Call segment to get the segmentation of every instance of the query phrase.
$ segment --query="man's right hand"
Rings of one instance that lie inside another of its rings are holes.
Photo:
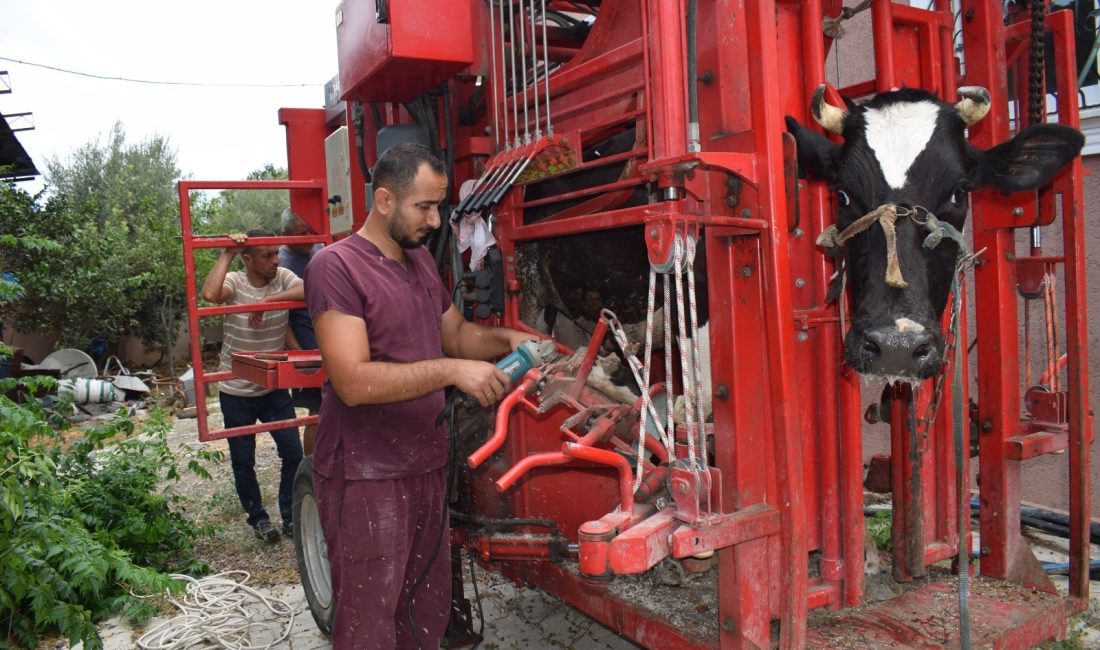
[[[244,251],[244,243],[247,239],[247,235],[240,233],[228,233],[226,236],[235,242],[237,245],[233,247],[226,248],[226,252],[238,254]]]
[[[455,387],[477,400],[482,407],[487,407],[501,400],[507,392],[511,383],[509,377],[492,363],[483,361],[467,360],[455,360],[458,366],[454,382]]]

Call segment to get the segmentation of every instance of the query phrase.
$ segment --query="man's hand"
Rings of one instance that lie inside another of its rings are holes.
[[[249,313],[248,325],[254,329],[258,329],[262,323],[266,311],[255,311]],[[270,302],[271,296],[265,296],[258,301],[260,304]]]
[[[231,253],[235,255],[243,252],[245,247],[243,245],[247,238],[247,235],[240,233],[230,233],[225,235],[237,244],[237,246],[225,248],[226,252]]]
[[[509,341],[510,349],[514,350],[527,341],[539,340],[539,337],[533,334],[526,332],[512,329],[508,329],[506,334]]]
[[[453,383],[456,388],[476,399],[482,407],[487,407],[501,400],[507,392],[511,385],[508,375],[491,363],[483,361],[463,360],[454,360],[458,366]]]

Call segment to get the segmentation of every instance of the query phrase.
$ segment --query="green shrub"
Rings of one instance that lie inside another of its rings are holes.
[[[892,524],[892,513],[889,511],[878,511],[872,516],[866,518],[866,525],[877,548],[888,551],[892,550],[891,534]]]
[[[4,396],[15,390],[33,395],[39,386],[51,387],[53,382],[47,378],[0,379],[0,625],[8,642],[33,648],[39,633],[56,631],[89,649],[102,647],[94,623],[117,612],[141,622],[153,613],[152,605],[135,595],[179,590],[180,585],[169,577],[172,572],[202,573],[207,568],[190,559],[195,540],[213,531],[188,521],[175,495],[157,488],[161,480],[178,479],[180,459],[168,444],[169,421],[161,412],[148,419],[141,438],[128,438],[135,425],[124,416],[89,429],[71,443],[62,436],[66,421],[33,401],[21,405]],[[209,478],[202,464],[216,455],[202,450],[187,462],[190,470]]]

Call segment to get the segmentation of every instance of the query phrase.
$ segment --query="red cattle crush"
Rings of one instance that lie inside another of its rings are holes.
[[[972,197],[973,250],[986,249],[974,273],[974,334],[961,316],[959,341],[977,338],[975,394],[952,395],[948,381],[931,431],[908,430],[909,389],[891,389],[894,576],[915,588],[892,600],[864,606],[864,534],[860,381],[840,360],[840,314],[823,299],[835,266],[813,243],[834,220],[832,195],[824,183],[797,179],[793,139],[785,133],[784,115],[811,125],[810,96],[825,79],[825,58],[834,44],[822,31],[823,19],[841,14],[842,0],[699,1],[692,43],[690,0],[524,1],[502,15],[498,3],[440,0],[427,13],[413,0],[344,2],[337,13],[342,107],[286,113],[291,182],[180,183],[191,332],[215,309],[197,307],[192,252],[226,242],[194,237],[187,193],[200,188],[289,188],[296,208],[329,242],[322,139],[346,125],[355,228],[365,219],[363,178],[355,159],[355,102],[363,102],[363,157],[373,163],[379,130],[430,118],[453,169],[453,200],[490,214],[502,262],[505,308],[484,321],[528,328],[530,291],[541,281],[527,267],[539,246],[574,243],[590,232],[640,233],[652,263],[667,262],[676,238],[695,237],[706,261],[696,269],[709,302],[711,453],[693,447],[704,469],[690,467],[685,436],[676,444],[678,462],[664,467],[664,447],[649,445],[647,472],[662,472],[634,494],[631,471],[642,400],[623,406],[577,382],[592,367],[578,356],[530,372],[507,400],[461,479],[479,518],[543,523],[461,532],[483,563],[525,584],[544,589],[648,648],[926,648],[958,645],[956,577],[933,565],[953,558],[971,522],[958,520],[957,468],[952,448],[951,403],[974,399],[979,436],[981,567],[970,598],[974,644],[1017,649],[1064,634],[1065,617],[1086,607],[1088,592],[1089,443],[1092,439],[1088,394],[1081,169],[1078,159],[1036,196],[975,192]],[[992,111],[969,131],[974,146],[992,147],[1024,124],[1026,85],[1009,89],[1009,79],[1027,80],[1029,20],[1013,14],[1005,25],[1000,2],[963,0],[958,24],[947,0],[936,0],[930,10],[877,0],[870,4],[875,76],[828,92],[833,105],[902,86],[927,89],[952,102],[959,86],[982,85],[992,93]],[[1058,598],[1019,532],[1020,469],[1024,459],[1068,449],[1070,481],[1070,593]],[[1034,394],[1022,414],[1017,277],[1031,289],[1048,273],[1061,273],[1067,381],[1051,398]],[[1049,224],[1059,216],[1064,235],[1062,256],[1017,256],[1014,229]],[[320,374],[302,375],[302,359],[242,361],[234,372],[277,384],[317,382]],[[694,558],[683,566],[706,571],[712,550],[718,562],[686,587],[637,588],[667,558]],[[1058,70],[1075,70],[1072,14],[1063,10],[1045,18]],[[1078,127],[1075,80],[1067,73],[1057,79],[1058,122]],[[679,376],[679,352],[668,367],[658,350],[651,379]],[[596,145],[619,135],[626,148],[605,156],[591,153]],[[688,127],[692,86],[698,97],[698,146]],[[201,439],[235,434],[209,431],[200,400]],[[476,178],[473,195],[461,203],[456,188]],[[196,372],[196,394],[219,375]],[[930,382],[917,391],[920,413],[933,392]],[[667,499],[653,500],[663,480],[673,489]],[[569,27],[591,13],[591,29]],[[559,19],[531,22],[546,9]],[[645,305],[645,278],[636,294]]]

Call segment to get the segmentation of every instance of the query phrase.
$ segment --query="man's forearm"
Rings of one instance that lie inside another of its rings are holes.
[[[358,364],[351,376],[344,379],[330,375],[329,379],[340,398],[349,406],[399,402],[417,398],[442,389],[451,384],[453,375],[452,359],[440,358],[411,363],[376,362],[372,361]]]
[[[236,254],[228,251],[223,251],[214,264],[204,281],[202,289],[202,294],[203,298],[210,302],[220,302],[219,298],[230,265]]]
[[[486,327],[468,321],[463,322],[458,332],[457,343],[453,351],[448,351],[448,356],[466,359],[489,360],[511,352],[513,348],[513,336],[516,331],[507,328],[497,327]]]
[[[304,283],[300,282],[289,289],[266,296],[263,300],[265,302],[293,301],[305,300]]]

